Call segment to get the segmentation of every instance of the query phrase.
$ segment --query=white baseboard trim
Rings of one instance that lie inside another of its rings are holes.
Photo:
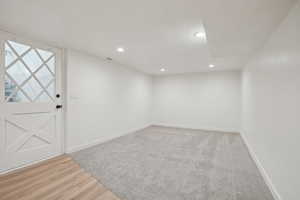
[[[129,131],[123,132],[125,133],[120,133],[113,137],[102,138],[89,143],[84,144],[75,146],[76,147],[66,148],[66,153],[71,153],[79,151],[87,148],[101,144],[113,139],[120,137],[124,135],[138,131],[148,127],[152,125],[150,124],[149,124],[142,127],[133,129]]]
[[[266,171],[262,165],[262,164],[259,160],[255,153],[248,142],[244,134],[240,133],[241,137],[242,138],[244,142],[247,147],[250,154],[250,155],[254,161],[262,176],[264,180],[264,181],[268,187],[271,192],[274,199],[277,200],[282,200],[282,199],[275,187]]]
[[[34,161],[29,163],[24,164],[20,166],[8,169],[7,169],[0,171],[0,175],[4,175],[15,171],[20,169],[34,165],[47,160],[54,158],[58,156],[63,155],[63,153],[58,153],[60,154],[56,154],[49,157],[43,158],[39,160]]]
[[[239,131],[230,129],[213,128],[211,127],[198,127],[186,126],[176,125],[161,123],[154,123],[153,126],[159,126],[169,128],[176,128],[189,129],[196,130],[213,131],[219,132],[232,133],[239,133]]]

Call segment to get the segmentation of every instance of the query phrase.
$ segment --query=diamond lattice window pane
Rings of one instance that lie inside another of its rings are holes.
[[[23,59],[27,66],[32,72],[36,71],[42,64],[43,63],[42,61],[35,51],[36,50],[32,50],[24,56]]]
[[[52,79],[54,79],[53,75],[51,73],[47,68],[48,67],[44,66],[36,73],[36,76],[40,82],[41,82],[44,87],[45,87],[49,84]]]
[[[14,82],[6,76],[5,77],[5,98],[6,100],[13,95],[18,88],[16,84],[14,83],[16,82]]]
[[[5,100],[8,102],[29,102],[28,98],[24,95],[22,91],[18,90],[18,88],[16,84],[10,79],[6,75],[5,80]]]
[[[53,54],[52,52],[44,50],[38,49],[37,50],[38,52],[43,59],[45,61],[50,58]]]
[[[53,74],[55,73],[55,57],[52,57],[47,63],[47,65]]]
[[[55,55],[53,52],[36,48],[36,49],[27,45],[12,41],[5,41],[5,65],[6,69],[5,86],[5,98],[7,102],[34,102],[32,101],[46,102],[53,101],[55,93]],[[47,63],[43,62],[47,61]]]
[[[47,89],[48,93],[50,94],[53,99],[55,95],[55,82],[52,82],[48,88]]]
[[[5,66],[7,67],[14,61],[18,58],[17,56],[9,46],[6,42],[5,44]]]
[[[31,73],[29,72],[21,61],[17,61],[17,62],[7,69],[7,73],[10,75],[13,80],[15,80],[18,85],[20,85],[29,77]]]
[[[24,88],[22,88],[27,95],[33,100],[44,90],[42,88],[36,80],[32,77],[23,87]]]
[[[48,102],[52,101],[52,100],[46,92],[43,92],[42,95],[39,96],[36,101],[39,102]]]
[[[21,90],[18,90],[18,91],[6,101],[11,102],[20,102],[24,103],[29,102],[31,101],[25,96]]]
[[[17,53],[19,56],[26,52],[28,50],[29,50],[30,47],[26,45],[22,44],[12,41],[8,41],[8,42],[13,48]]]

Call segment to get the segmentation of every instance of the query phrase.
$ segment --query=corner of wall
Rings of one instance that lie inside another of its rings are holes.
[[[96,140],[93,141],[93,142],[77,145],[78,146],[68,147],[66,148],[65,152],[69,154],[72,153],[88,148],[94,146],[101,144],[106,142],[131,133],[144,129],[150,126],[151,126],[151,124],[147,124],[141,127],[135,128],[131,130],[120,133],[117,134],[112,137],[108,137],[103,139],[103,138]]]
[[[282,199],[277,190],[272,182],[270,177],[266,171],[262,164],[256,155],[253,149],[250,145],[248,141],[245,136],[245,135],[241,130],[240,134],[242,139],[246,146],[251,157],[255,163],[260,173],[264,180],[264,181],[268,187],[274,199],[275,200],[282,200]]]

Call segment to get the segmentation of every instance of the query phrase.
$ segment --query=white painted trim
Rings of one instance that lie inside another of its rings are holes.
[[[66,153],[71,153],[79,151],[90,147],[98,145],[104,143],[113,139],[115,139],[124,135],[132,133],[146,128],[152,126],[149,124],[142,127],[133,129],[124,133],[119,133],[118,136],[111,137],[103,139],[99,139],[92,142],[80,145],[78,145],[74,147],[68,148],[66,149]]]
[[[68,105],[68,101],[67,94],[68,96],[67,85],[67,73],[68,71],[67,49],[63,48],[62,51],[62,56],[61,60],[62,64],[61,70],[62,69],[61,75],[62,73],[61,80],[61,87],[62,95],[61,93],[62,102],[61,102],[63,106],[62,113],[62,123],[61,127],[62,133],[62,145],[61,143],[62,149],[62,154],[66,153],[67,143],[67,126],[68,118],[67,120]]]
[[[191,129],[194,130],[201,130],[221,132],[230,133],[239,133],[239,131],[230,129],[225,129],[209,127],[195,127],[181,126],[169,124],[159,123],[154,123],[153,126],[157,126],[173,128]]]
[[[277,200],[282,200],[282,199],[277,190],[272,182],[270,177],[267,173],[262,164],[259,160],[255,153],[248,142],[244,134],[240,133],[241,137],[245,144],[248,150],[250,155],[255,163],[261,174],[264,180],[264,181],[268,187],[271,192],[274,199]]]

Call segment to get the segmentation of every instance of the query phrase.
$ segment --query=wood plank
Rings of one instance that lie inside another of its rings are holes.
[[[41,172],[35,175],[27,176],[23,176],[23,177],[18,179],[14,179],[7,181],[3,183],[0,183],[0,195],[4,190],[5,192],[8,188],[21,187],[22,185],[26,185],[32,182],[33,182],[37,181],[46,176],[48,176],[59,172],[64,170],[65,169],[76,166],[79,167],[79,165],[73,161],[71,159],[70,161],[63,163],[59,164],[56,166],[47,170]]]
[[[59,180],[53,181],[48,182],[48,184],[45,184],[40,187],[36,187],[34,192],[27,194],[21,197],[20,200],[25,200],[38,199],[42,199],[43,196],[50,192],[52,192],[57,188],[61,187],[62,185],[66,184],[73,179],[78,175],[85,172],[81,169],[80,169],[60,178]]]
[[[97,185],[96,185],[93,187],[87,192],[82,195],[81,194],[81,199],[87,200],[91,200],[97,197],[98,196],[99,196],[102,194],[98,191],[101,191],[99,186]],[[102,193],[103,193],[107,190],[103,187]]]
[[[83,169],[68,155],[63,155],[20,170],[4,175],[0,176],[0,200],[96,200],[94,199],[103,200],[121,200]]]
[[[45,187],[51,183],[55,183],[61,179],[63,179],[69,175],[77,174],[81,172],[82,170],[78,167],[72,167],[71,169],[67,169],[61,173],[52,175],[53,176],[46,177],[40,181],[37,181],[30,184],[28,186],[20,187],[12,192],[7,193],[3,195],[2,196],[3,199],[18,199],[29,194],[32,194]]]
[[[77,196],[72,199],[76,200],[80,200],[82,199],[86,200],[93,199],[107,191],[107,190],[103,185],[98,182],[97,181],[97,185],[96,183],[93,187],[87,189],[82,192]]]
[[[50,193],[46,194],[43,196],[43,200],[55,200],[59,198],[64,194],[73,188],[77,185],[81,184],[88,180],[91,176],[90,174],[84,173],[83,175],[79,176],[73,181],[68,184],[66,184],[54,191]]]
[[[55,200],[57,199],[64,194],[76,186],[76,185],[85,183],[87,179],[91,177],[91,175],[86,173],[82,175],[77,177],[75,181],[69,182],[69,184],[65,184],[61,187],[55,190],[54,192],[46,194],[43,198],[43,200]]]
[[[61,156],[61,157],[54,159],[50,161],[46,161],[33,166],[28,167],[28,169],[21,169],[14,173],[9,173],[1,176],[0,181],[0,183],[7,183],[7,181],[17,180],[20,179],[24,178],[28,176],[32,176],[33,175],[49,169],[54,166],[58,164],[56,163],[63,163],[73,159],[72,158],[67,156]]]
[[[64,174],[64,173],[73,169],[78,169],[80,168],[79,165],[72,161],[68,162],[63,165],[58,165],[58,166],[48,170],[35,176],[30,176],[30,177],[19,180],[13,181],[15,182],[10,182],[10,184],[2,185],[4,186],[0,187],[0,196],[4,194],[4,193],[8,193],[12,191],[18,191],[18,188],[26,189],[33,185],[38,184],[44,181],[52,178],[56,176],[58,177]]]
[[[51,164],[50,163],[58,161],[62,159],[69,158],[71,157],[65,154],[62,155],[58,156],[57,156],[53,158],[45,160],[46,161],[41,161],[40,163],[36,163],[36,164],[29,166],[14,170],[5,174],[1,174],[0,176],[0,180],[4,177],[6,177],[10,175],[16,175],[25,171],[29,171],[27,170],[35,168],[42,166],[43,165]]]
[[[94,199],[97,200],[120,200],[117,196],[110,191],[106,191],[106,192]]]
[[[93,178],[89,178],[84,184],[78,185],[67,192],[59,198],[56,200],[70,200],[70,199],[74,200],[76,199],[75,197],[79,195],[85,191],[86,190],[92,187],[97,184],[97,180]]]

